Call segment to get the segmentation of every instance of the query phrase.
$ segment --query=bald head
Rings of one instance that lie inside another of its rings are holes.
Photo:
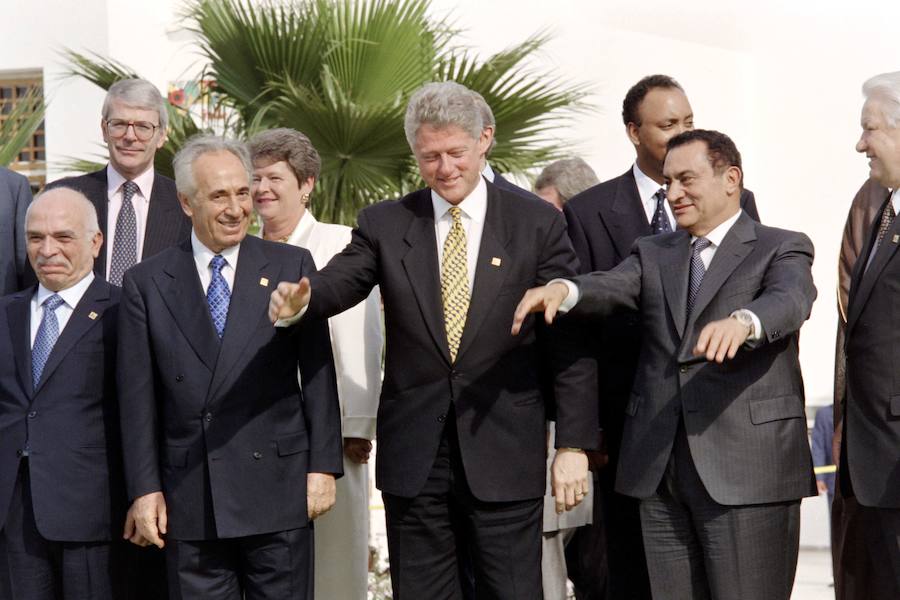
[[[40,283],[49,290],[57,292],[73,286],[83,279],[93,268],[94,259],[98,256],[103,237],[99,229],[97,214],[93,205],[82,193],[70,188],[60,187],[40,193],[27,209],[25,228],[29,261]]]

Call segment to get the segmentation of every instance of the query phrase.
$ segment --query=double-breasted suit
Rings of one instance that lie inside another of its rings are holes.
[[[679,487],[703,498],[698,504],[717,512],[739,507],[793,503],[792,513],[775,518],[759,532],[725,534],[737,560],[724,568],[757,574],[743,579],[751,587],[741,588],[732,580],[731,589],[748,597],[779,597],[790,593],[799,536],[799,506],[795,501],[815,493],[804,408],[804,393],[798,354],[798,330],[808,316],[816,293],[810,273],[814,248],[805,235],[764,226],[742,213],[721,241],[702,280],[691,314],[687,315],[688,277],[691,260],[691,235],[684,230],[642,238],[634,246],[633,253],[613,270],[576,277],[581,296],[571,315],[611,316],[618,308],[637,312],[642,343],[632,390],[628,399],[616,484],[617,492],[642,499],[643,536],[654,589],[660,580],[679,580],[653,557],[667,541],[656,537],[660,529],[648,533],[647,500],[671,496],[673,465]],[[762,338],[746,342],[734,358],[721,364],[696,359],[692,352],[703,327],[740,309],[750,310],[762,325]],[[783,540],[789,554],[772,559],[765,540],[787,534],[780,528],[789,528],[792,534]],[[706,565],[712,588],[727,584],[716,580],[715,569]],[[697,531],[706,526],[703,515],[692,513]],[[682,581],[674,588],[683,594],[690,589],[691,581]]]
[[[175,182],[170,178],[155,172],[148,207],[147,221],[141,255],[143,260],[190,238],[191,220],[184,214],[177,197]],[[94,205],[97,212],[100,230],[104,235],[103,244],[94,264],[94,272],[105,277],[107,270],[107,250],[112,241],[108,234],[108,180],[107,167],[97,171],[79,176],[61,179],[48,184],[47,189],[63,186],[72,188],[84,194]]]
[[[7,521],[9,515],[22,512],[23,493],[32,508],[37,534],[47,541],[99,545],[120,539],[125,512],[125,492],[122,477],[118,408],[115,382],[116,362],[117,318],[120,290],[97,277],[88,286],[53,347],[36,387],[32,384],[31,305],[36,287],[0,299],[0,477],[0,529],[4,529],[5,545],[11,552],[24,541],[7,539],[20,527]],[[92,597],[113,597],[107,554],[105,559],[87,561],[74,572],[85,581],[65,581],[66,590],[91,590]],[[27,567],[18,557],[10,560],[10,568],[20,571],[12,577],[14,596],[33,597],[20,587]],[[28,485],[27,493],[19,488]]]
[[[167,501],[169,537],[192,540],[240,537],[307,526],[306,472],[341,473],[341,436],[333,366],[326,322],[312,319],[295,328],[275,328],[266,316],[271,288],[281,280],[296,280],[313,272],[312,257],[305,250],[248,237],[242,241],[224,336],[219,341],[208,310],[189,242],[176,246],[131,268],[124,279],[120,325],[119,382],[125,391],[121,403],[125,468],[129,499],[162,490]],[[297,377],[298,362],[303,384],[302,392]]]

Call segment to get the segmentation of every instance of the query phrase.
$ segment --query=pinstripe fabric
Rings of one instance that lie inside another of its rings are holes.
[[[441,270],[441,289],[445,326],[451,359],[455,361],[466,320],[469,304],[469,293],[467,267],[466,235],[461,222],[461,208],[452,206],[449,210],[453,221],[451,228],[444,242]]]

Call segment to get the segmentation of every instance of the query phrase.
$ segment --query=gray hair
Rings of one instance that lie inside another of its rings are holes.
[[[472,93],[476,95],[480,105],[480,109],[482,113],[482,128],[492,127],[494,136],[491,137],[491,142],[486,152],[486,156],[490,154],[496,144],[496,121],[491,108],[481,94],[473,91]]]
[[[562,202],[566,202],[572,197],[594,185],[599,184],[599,179],[591,167],[582,158],[574,157],[556,161],[544,168],[536,180],[535,185],[536,190],[551,186],[555,187]]]
[[[479,139],[485,127],[492,124],[486,122],[484,108],[486,104],[481,95],[456,82],[446,81],[429,83],[420,88],[411,96],[406,112],[404,126],[406,137],[410,147],[414,148],[416,135],[420,127],[425,123],[437,128],[457,126],[466,132],[475,140]]]
[[[862,91],[866,100],[876,98],[886,103],[883,114],[889,128],[895,128],[900,120],[900,71],[897,72],[884,73],[872,77],[865,82],[862,87]]]
[[[194,163],[200,156],[211,153],[229,152],[240,160],[248,176],[248,182],[252,180],[253,167],[248,150],[242,142],[209,134],[199,134],[189,138],[175,156],[173,160],[173,166],[177,191],[188,198],[193,198],[197,191],[193,168]]]
[[[167,100],[162,96],[156,86],[144,79],[126,79],[115,82],[108,90],[102,108],[102,116],[104,120],[108,119],[112,101],[117,100],[125,104],[146,110],[157,111],[159,118],[159,125],[161,130],[166,130],[168,122]]]
[[[26,223],[28,222],[32,209],[45,198],[65,193],[70,201],[71,201],[84,213],[84,219],[83,223],[88,234],[93,234],[100,231],[99,223],[96,208],[92,202],[81,192],[73,188],[66,186],[58,186],[47,188],[36,195],[26,210],[25,219]]]

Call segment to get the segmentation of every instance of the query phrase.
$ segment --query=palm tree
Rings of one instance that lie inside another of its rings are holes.
[[[523,65],[548,39],[541,34],[481,61],[451,44],[456,32],[445,22],[429,17],[430,0],[317,0],[252,4],[239,0],[194,0],[186,9],[215,83],[229,134],[245,137],[272,126],[291,127],[306,133],[322,157],[322,173],[313,196],[314,210],[322,220],[352,224],[359,209],[369,203],[400,195],[421,185],[403,130],[403,116],[410,93],[428,81],[452,79],[482,93],[495,112],[499,134],[490,161],[503,172],[522,173],[563,153],[558,143],[546,134],[580,106],[587,89],[523,69]],[[72,72],[105,87],[124,76],[135,76],[115,61],[68,52]],[[199,129],[187,113],[173,108],[168,148],[176,148],[187,134]],[[171,158],[171,150],[157,154],[157,166],[166,173],[160,162]]]

